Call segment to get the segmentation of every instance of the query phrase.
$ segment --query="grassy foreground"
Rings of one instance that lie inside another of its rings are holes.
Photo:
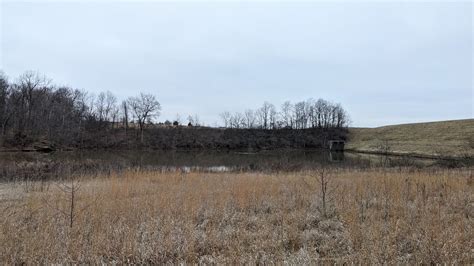
[[[474,264],[474,181],[470,170],[410,170],[377,170],[351,171],[334,170],[275,174],[251,173],[188,173],[128,172],[123,175],[92,179],[83,176],[80,181],[59,183],[2,184],[0,188],[0,260],[1,264],[86,263],[175,263],[179,262],[200,263],[233,263],[284,262],[292,264],[314,263],[319,261],[375,263],[447,263]]]
[[[462,157],[469,156],[474,157],[474,119],[461,120],[421,123],[396,125],[373,128],[351,128],[349,132],[349,140],[346,148],[358,151],[373,152],[379,152],[388,149],[389,152],[400,154],[411,154],[424,156],[443,157]]]

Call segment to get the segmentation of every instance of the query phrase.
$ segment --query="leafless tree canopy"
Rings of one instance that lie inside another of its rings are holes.
[[[154,95],[142,94],[124,101],[119,106],[117,98],[110,91],[102,92],[95,96],[84,91],[65,87],[59,87],[52,85],[50,80],[38,73],[29,71],[22,74],[15,82],[10,83],[6,75],[0,71],[0,145],[4,145],[7,139],[15,145],[23,145],[34,140],[47,139],[66,144],[82,139],[85,133],[97,131],[107,132],[120,124],[127,130],[130,122],[136,122],[139,127],[142,136],[142,132],[146,123],[151,123],[160,113],[161,107]]]
[[[39,73],[30,71],[24,73],[11,83],[4,73],[0,71],[0,146],[24,147],[43,140],[56,143],[68,147],[84,147],[84,143],[97,148],[134,143],[138,145],[144,145],[144,136],[150,136],[155,133],[143,134],[150,125],[156,123],[161,111],[161,104],[154,95],[142,93],[121,101],[109,91],[102,92],[96,95],[80,90],[64,86],[54,86],[49,79]],[[310,99],[296,103],[285,102],[278,108],[271,103],[267,102],[255,110],[247,109],[237,113],[224,112],[220,115],[225,128],[270,130],[281,129],[304,129],[308,128],[335,129],[347,127],[349,120],[347,113],[340,104],[335,104],[322,99],[317,100]],[[187,121],[181,121],[181,117],[177,115],[176,120],[163,124],[166,128],[180,127],[182,122],[194,127],[202,125],[198,115],[194,114],[187,117]],[[165,136],[154,134],[152,144],[163,143],[167,141]],[[230,141],[223,137],[222,144]],[[174,137],[173,144],[178,140]],[[217,141],[215,137],[208,138]]]
[[[144,126],[146,122],[151,122],[152,118],[159,116],[161,108],[160,103],[156,99],[154,95],[141,93],[140,96],[135,97],[131,97],[128,99],[128,103],[132,111],[134,117],[139,125],[141,140],[143,143],[143,132]]]
[[[333,128],[343,128],[348,126],[350,121],[347,113],[341,105],[332,103],[323,99],[316,100],[310,99],[293,104],[289,101],[284,102],[278,112],[274,105],[268,102],[264,102],[262,106],[256,110],[247,109],[243,114],[239,112],[232,114],[229,112],[224,112],[220,115],[223,123],[224,127],[235,128],[281,129],[279,128],[295,129],[318,128],[322,129]]]

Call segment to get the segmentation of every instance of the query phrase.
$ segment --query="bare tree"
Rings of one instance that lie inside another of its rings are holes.
[[[118,109],[116,105],[117,101],[117,98],[109,91],[108,90],[105,94],[105,101],[104,116],[106,121],[108,122],[112,122],[112,127],[113,127],[115,122],[118,111]]]
[[[94,197],[91,201],[86,204],[78,204],[79,202],[77,198],[81,188],[81,181],[73,177],[68,181],[63,181],[56,184],[57,188],[62,192],[61,199],[67,200],[67,204],[62,208],[57,205],[53,205],[49,203],[47,198],[45,197],[41,200],[49,207],[55,210],[65,218],[67,223],[70,228],[73,228],[76,218],[86,210],[97,202],[98,197]]]
[[[125,132],[129,131],[128,130],[129,124],[128,125],[129,119],[129,114],[128,105],[127,101],[122,101],[121,108],[122,106],[122,111],[123,123],[125,128]]]
[[[336,123],[336,127],[340,128],[342,127],[346,127],[349,125],[350,121],[349,115],[347,113],[341,105],[342,104],[337,104],[335,108]]]
[[[103,92],[95,96],[67,87],[57,87],[49,84],[49,80],[37,73],[27,72],[19,77],[16,82],[9,83],[5,75],[0,72],[0,129],[1,137],[0,142],[6,140],[19,146],[29,147],[39,141],[62,145],[78,145],[82,147],[89,145],[100,146],[105,138],[107,146],[108,138],[116,131],[108,131],[109,127],[114,128],[120,118],[125,128],[126,136],[128,136],[129,122],[137,121],[137,139],[143,143],[144,129],[147,123],[153,123],[152,119],[160,113],[160,105],[152,95],[142,94],[136,97],[132,97],[118,105],[116,97],[110,92]],[[318,127],[322,129],[346,127],[349,122],[349,117],[340,104],[336,104],[320,99],[316,102],[311,99],[294,104],[288,101],[283,104],[278,113],[273,104],[266,102],[256,110],[248,110],[232,114],[225,112],[221,114],[225,127],[246,128],[276,129],[284,127],[297,128]],[[199,118],[195,115],[190,117],[193,125],[199,125]],[[179,126],[180,119],[178,115],[176,121]],[[119,137],[111,140],[120,140]]]
[[[195,126],[201,126],[201,121],[198,114],[194,114],[194,120]]]
[[[293,111],[294,107],[291,103],[290,101],[286,101],[282,104],[281,109],[281,113],[280,115],[282,119],[282,124],[286,127],[292,128],[293,126]]]
[[[274,105],[272,103],[269,108],[269,128],[273,129],[277,129],[278,127],[278,114]]]
[[[33,122],[32,118],[34,109],[39,102],[39,94],[44,94],[46,90],[50,83],[50,80],[45,77],[37,72],[27,71],[19,77],[18,82],[18,87],[19,87],[22,99],[21,103],[22,105],[22,118],[19,122],[19,131],[23,133],[23,130],[28,131],[32,126]]]
[[[101,92],[97,97],[97,98],[95,101],[95,111],[97,115],[99,121],[102,125],[102,122],[106,120],[105,109],[107,108],[105,107],[106,103],[105,102],[106,96],[104,92]]]
[[[315,101],[313,98],[309,98],[306,102],[306,107],[305,105],[306,111],[305,110],[306,115],[307,125],[305,126],[309,127],[314,128],[316,123],[316,121],[315,116],[316,118],[315,111]]]
[[[75,92],[78,96],[77,95],[76,107],[78,119],[77,127],[77,131],[79,136],[79,140],[82,148],[83,145],[83,131],[84,125],[88,115],[87,112],[88,111],[87,100],[88,95],[87,92],[83,91],[76,90]]]
[[[221,113],[220,116],[224,124],[224,128],[225,126],[226,128],[230,126],[231,113],[230,115],[230,113],[226,111],[226,112]]]
[[[231,116],[230,123],[232,128],[239,128],[244,127],[245,123],[245,118],[243,114],[238,112]]]
[[[301,102],[296,103],[294,108],[295,126],[296,129],[302,129],[306,128],[307,120],[307,116],[306,112],[307,110],[305,101],[301,101]]]
[[[220,114],[225,127],[230,127],[239,128],[244,127],[249,128],[258,127],[264,129],[293,128],[297,129],[314,128],[338,128],[347,126],[348,120],[348,116],[346,112],[340,104],[334,104],[322,99],[315,101],[313,98],[293,104],[289,101],[283,103],[279,112],[277,112],[274,105],[268,102],[264,102],[262,106],[255,111],[248,109],[243,113],[237,113],[231,114],[227,112]]]
[[[3,138],[6,132],[6,128],[9,121],[13,113],[8,102],[8,101],[10,97],[10,93],[8,80],[5,74],[1,71],[0,72],[0,126],[2,127],[0,140],[0,144],[1,146],[3,142]]]
[[[255,114],[253,110],[249,109],[248,109],[244,111],[245,121],[245,127],[249,128],[253,128],[255,125]]]
[[[322,205],[322,212],[325,218],[327,217],[327,213],[328,195],[328,187],[330,180],[328,173],[324,167],[320,169],[319,169],[318,173],[319,175],[317,179],[320,186],[320,190],[321,194],[320,196]]]
[[[319,191],[318,195],[320,204],[318,207],[318,211],[322,214],[324,218],[327,218],[335,213],[336,211],[335,207],[333,203],[335,195],[335,193],[338,188],[334,183],[331,171],[327,166],[321,165],[315,172],[311,173],[311,177],[316,181],[316,185],[315,189]],[[303,180],[309,188],[315,185],[307,182],[303,176]]]
[[[128,99],[128,103],[139,125],[140,133],[140,140],[143,144],[143,132],[145,123],[149,120],[155,117],[159,116],[161,108],[160,103],[156,99],[154,95],[141,93],[139,97],[131,97]]]
[[[69,210],[66,212],[64,212],[65,216],[68,217],[69,223],[70,228],[72,228],[76,217],[76,207],[77,209],[76,203],[77,199],[76,199],[78,191],[79,191],[81,187],[80,183],[76,181],[72,178],[70,184],[63,184],[62,186],[58,186],[67,196],[68,194],[69,202]]]
[[[259,122],[260,127],[261,127],[264,129],[269,129],[270,127],[270,118],[272,110],[274,110],[274,108],[273,104],[270,103],[265,101],[261,108],[260,107],[257,111],[257,118]]]
[[[324,114],[323,114],[326,108],[326,101],[322,99],[318,99],[314,106],[315,117],[316,121],[317,127],[321,128],[324,124],[323,120]]]

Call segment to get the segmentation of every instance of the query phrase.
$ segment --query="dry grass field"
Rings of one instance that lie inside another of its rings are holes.
[[[470,170],[380,170],[339,170],[267,174],[261,173],[168,173],[133,171],[101,178],[79,177],[74,182],[8,183],[0,185],[0,260],[1,264],[102,263],[276,263],[303,264],[322,262],[392,263],[433,263],[474,264],[474,181]]]
[[[474,119],[468,119],[466,120],[460,120],[436,122],[397,125],[374,128],[351,128],[347,145],[348,149],[360,151],[379,151],[388,148],[390,152],[401,154],[412,154],[439,157],[462,157],[469,156],[474,157]]]

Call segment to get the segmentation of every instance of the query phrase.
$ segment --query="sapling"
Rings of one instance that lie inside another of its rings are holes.
[[[318,185],[316,189],[319,190],[319,196],[321,203],[319,210],[324,218],[328,218],[329,214],[329,208],[334,196],[333,193],[337,187],[333,184],[330,170],[323,166],[315,171],[311,176],[316,179]],[[303,179],[303,180],[308,186],[310,184]]]
[[[96,199],[90,203],[82,206],[78,209],[78,203],[77,196],[81,188],[80,180],[74,179],[76,178],[71,178],[69,182],[56,183],[56,185],[64,195],[64,199],[68,201],[67,207],[62,209],[58,207],[54,207],[49,204],[47,200],[44,199],[44,202],[49,206],[55,209],[65,217],[67,221],[70,228],[72,228],[76,219],[77,215],[85,210],[95,203]]]

